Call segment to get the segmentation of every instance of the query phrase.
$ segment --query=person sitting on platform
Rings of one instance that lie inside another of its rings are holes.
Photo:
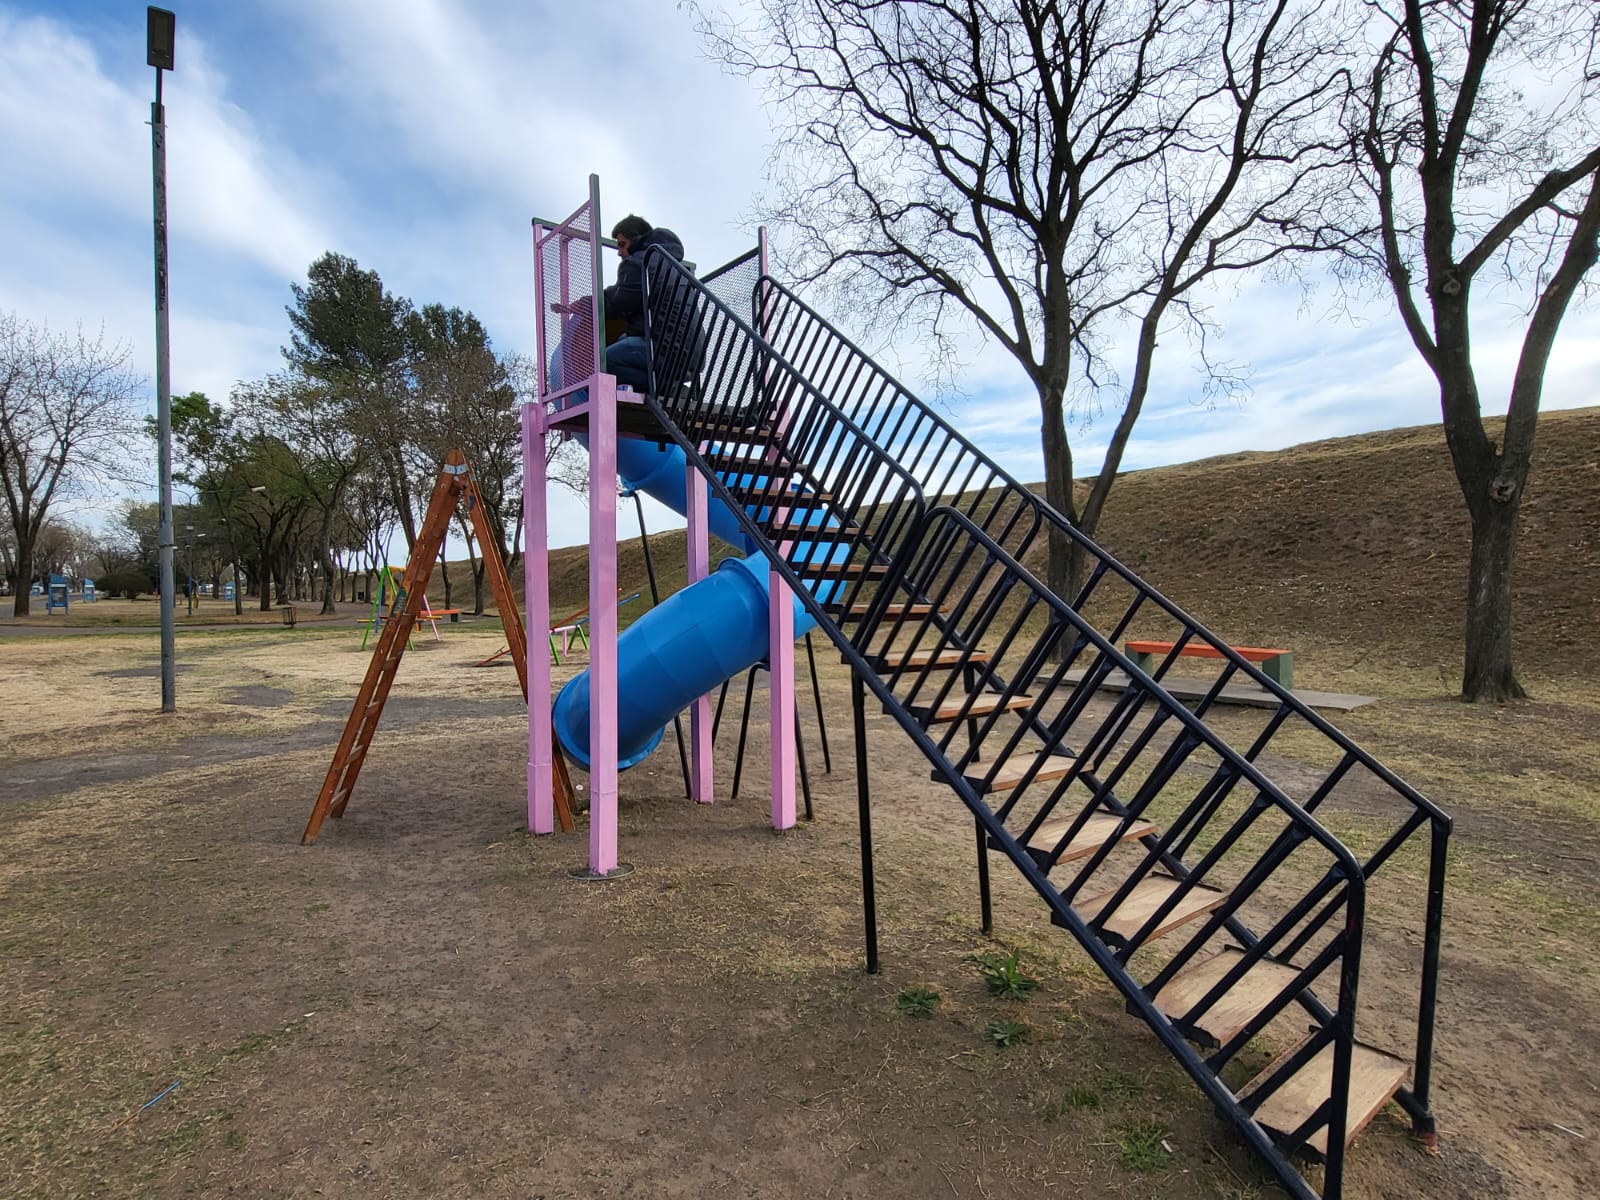
[[[604,290],[604,311],[608,319],[624,320],[624,336],[606,348],[606,368],[619,382],[644,393],[648,386],[647,371],[650,349],[646,336],[643,275],[646,251],[655,246],[682,262],[685,248],[678,236],[669,229],[654,226],[642,217],[631,214],[617,222],[612,232],[620,258],[616,283]]]

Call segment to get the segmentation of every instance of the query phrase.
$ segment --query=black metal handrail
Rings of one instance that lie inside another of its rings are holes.
[[[1400,1097],[1420,1123],[1429,1122],[1427,1100],[1447,817],[1039,501],[795,297],[767,278],[758,282],[748,323],[665,256],[653,256],[645,274],[654,352],[650,407],[818,618],[823,629],[974,815],[989,843],[1007,855],[1212,1098],[1296,1195],[1312,1195],[1286,1154],[1324,1125],[1328,1138],[1327,1195],[1337,1195],[1342,1170],[1346,1100],[1353,1050],[1367,878],[1424,822],[1434,833],[1414,1087]],[[1241,959],[1189,1014],[1203,1012],[1258,962],[1312,956],[1260,1015],[1206,1060],[1152,1001],[1164,981],[1223,931],[1245,947]],[[1145,850],[1138,867],[1086,918],[1072,902],[1122,838],[1107,841],[1065,884],[1046,875],[1093,814],[1107,811],[1130,831],[1199,755],[1215,759],[1209,778],[1163,832],[1132,839]],[[1180,639],[1203,638],[1225,661],[1224,675],[1193,714],[1162,685],[1170,660],[1147,674],[1116,645],[1146,602],[1181,623]],[[1356,764],[1365,765],[1413,809],[1399,832],[1363,863],[1312,814]],[[1242,1104],[1215,1077],[1221,1065],[1291,1002],[1314,1016],[1321,1031]],[[982,798],[1003,763],[1030,737],[1059,755],[1097,690],[1115,672],[1126,681],[1122,697],[1079,749],[1073,764],[1039,801],[1043,757],[1032,765],[997,811]],[[1264,775],[1256,761],[1291,714],[1324,734],[1341,750],[1338,763],[1302,806]],[[1152,981],[1139,983],[1129,961],[1224,859],[1236,853],[1249,860],[1238,883]],[[1276,1147],[1249,1115],[1273,1089],[1326,1045],[1333,1045],[1334,1087],[1327,1103]],[[1239,671],[1276,696],[1279,711],[1249,751],[1236,751],[1201,718]],[[1241,916],[1269,875],[1309,845],[1328,855],[1319,881],[1257,937]],[[1031,574],[1021,561],[1045,528],[1066,534],[1086,549],[1094,565],[1080,594],[1069,604]],[[1119,949],[1102,922],[1135,888],[1157,876],[1177,882]],[[954,647],[971,688],[942,738],[929,731],[956,682],[956,671],[935,685],[931,651]],[[1081,611],[1107,580],[1121,580],[1135,596],[1107,637]],[[1047,853],[1027,846],[1071,788],[1081,784],[1091,796]],[[909,651],[928,649],[928,667],[875,670],[873,646],[896,639]],[[1011,718],[1014,731],[981,777],[972,776],[978,744]],[[842,556],[886,568],[839,584],[818,582],[838,571]],[[1330,1010],[1309,989],[1337,963],[1339,999]],[[1264,850],[1249,847],[1271,815],[1283,822]],[[1026,793],[1031,807],[1020,832],[1006,824]],[[1241,783],[1249,798],[1239,815],[1222,816]],[[952,754],[952,742],[964,724],[971,745]],[[980,719],[974,705],[979,694],[994,706]],[[954,599],[952,617],[939,615],[940,602]]]
[[[1010,477],[1003,468],[879,366],[869,355],[784,285],[768,276],[761,278],[753,308],[764,316],[764,333],[837,406],[876,439],[890,457],[907,464],[934,461],[940,469],[923,476],[923,489],[931,504],[958,494],[966,499],[958,509],[973,517],[987,503],[989,532],[1009,508],[999,540],[1021,562],[1046,531],[1073,540],[1094,564],[1073,605],[1082,609],[1106,580],[1113,577],[1137,593],[1118,624],[1124,630],[1147,603],[1179,626],[1172,639],[1175,648],[1151,675],[1164,679],[1185,643],[1202,642],[1227,663],[1224,675],[1202,703],[1201,712],[1217,701],[1230,676],[1241,674],[1280,703],[1280,721],[1291,716],[1338,746],[1351,763],[1335,768],[1344,771],[1357,764],[1409,808],[1399,827],[1415,833],[1414,816],[1420,813],[1429,825],[1424,941],[1419,976],[1419,1001],[1414,1084],[1397,1097],[1422,1127],[1431,1132],[1429,1100],[1442,921],[1442,901],[1451,819],[1447,814],[1303,701],[1092,541],[1038,495]],[[1392,841],[1363,864],[1369,879],[1394,853]],[[1266,749],[1266,738],[1251,757]]]

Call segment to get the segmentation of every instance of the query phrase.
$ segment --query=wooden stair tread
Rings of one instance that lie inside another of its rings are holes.
[[[1254,1115],[1257,1122],[1271,1133],[1287,1138],[1331,1095],[1334,1045],[1328,1044],[1262,1102]],[[1371,1120],[1403,1084],[1410,1070],[1408,1062],[1360,1042],[1354,1044],[1347,1112],[1346,1146]],[[1243,1101],[1304,1044],[1304,1039],[1279,1056],[1238,1094]],[[1327,1154],[1329,1126],[1324,1125],[1306,1138],[1305,1147],[1321,1157]]]
[[[887,650],[868,656],[870,662],[880,671],[891,671],[903,668],[914,669],[960,666],[964,664],[978,665],[990,662],[990,655],[984,651],[975,650],[970,652],[955,650],[906,652],[902,651]]]
[[[1162,904],[1181,884],[1177,878],[1163,874],[1151,874],[1142,879],[1100,926],[1102,934],[1125,943],[1135,935]],[[1149,936],[1153,939],[1221,905],[1229,893],[1200,884],[1195,886],[1167,914]],[[1074,903],[1073,910],[1086,921],[1093,921],[1121,888],[1112,888]]]
[[[890,603],[883,608],[882,616],[893,617],[904,615],[915,616],[928,616],[935,612],[934,606],[926,603]],[[872,602],[855,602],[846,608],[836,605],[824,606],[832,610],[839,610],[838,615],[849,618],[865,617],[872,606]],[[939,609],[940,613],[947,613],[949,609]]]
[[[1201,1042],[1216,1046],[1225,1044],[1298,976],[1298,968],[1264,957],[1254,965],[1221,997],[1188,1026]],[[1173,977],[1154,997],[1154,1006],[1177,1023],[1245,956],[1242,950],[1230,947],[1217,954],[1190,965]]]
[[[719,474],[735,473],[750,474],[765,474],[787,469],[792,461],[780,451],[776,458],[770,459],[760,452],[753,452],[744,446],[729,447],[709,447],[702,450],[701,455],[711,464],[713,471]]]
[[[1057,859],[1057,863],[1072,861],[1091,855],[1114,837],[1119,841],[1139,838],[1157,832],[1157,826],[1148,821],[1136,820],[1125,830],[1119,831],[1123,819],[1112,813],[1101,811],[1090,817]],[[1048,818],[1029,841],[1028,848],[1048,855],[1078,817],[1078,813]]]
[[[889,565],[876,563],[808,564],[791,564],[796,573],[804,577],[821,579],[838,578],[884,577],[888,572]]]
[[[939,723],[988,715],[1003,708],[1008,711],[1028,708],[1033,702],[1034,698],[1030,696],[1019,696],[1006,699],[995,693],[991,693],[988,699],[972,699],[972,693],[958,699],[945,701],[936,710],[926,706],[908,706],[908,710],[920,720],[931,723]]]
[[[770,428],[764,428],[753,419],[752,415],[734,410],[704,411],[681,423],[683,428],[694,433],[730,435],[740,437],[749,436],[749,440],[764,439],[771,433]]]
[[[992,780],[986,782],[987,772],[968,773],[965,777],[967,782],[981,793],[991,794],[1012,790],[1017,786],[1037,759],[1020,760],[1013,758],[1002,764]],[[1064,776],[1076,765],[1077,759],[1051,755],[1041,755],[1047,762],[1039,767],[1033,778],[1034,782],[1046,781]],[[942,775],[935,771],[929,775],[936,780],[943,779]]]
[[[842,524],[830,518],[829,523],[809,524],[790,516],[772,522],[767,526],[770,535],[816,540],[839,540],[843,538],[857,536],[860,532],[859,527],[848,524]]]

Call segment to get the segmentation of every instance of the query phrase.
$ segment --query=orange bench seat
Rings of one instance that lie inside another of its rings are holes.
[[[1260,664],[1265,675],[1287,689],[1292,688],[1292,651],[1281,648],[1244,647],[1234,646],[1228,648],[1240,657]],[[1165,656],[1171,653],[1176,643],[1171,641],[1131,640],[1125,644],[1126,651],[1140,669],[1148,671],[1153,656]],[[1178,656],[1218,659],[1226,658],[1223,652],[1207,643],[1191,642],[1184,645]]]

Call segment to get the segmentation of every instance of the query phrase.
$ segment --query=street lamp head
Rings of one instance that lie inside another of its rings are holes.
[[[147,9],[147,64],[159,70],[174,70],[175,14],[171,11],[149,5]]]
[[[264,494],[268,491],[266,485],[257,485],[250,488],[251,493],[257,493]]]

